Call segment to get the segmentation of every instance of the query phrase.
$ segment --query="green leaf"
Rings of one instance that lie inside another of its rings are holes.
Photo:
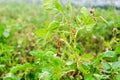
[[[59,27],[59,23],[55,21],[54,21],[50,23],[49,24],[47,30],[50,31],[52,31],[58,28]]]
[[[30,63],[28,63],[21,65],[19,64],[15,66],[12,68],[11,68],[10,72],[13,73],[14,73],[20,70],[25,70],[33,68],[32,67]]]
[[[0,64],[0,68],[2,68],[6,66],[4,64]]]
[[[116,77],[116,80],[120,80],[120,75],[119,73]]]
[[[63,12],[63,8],[61,4],[59,4],[61,3],[57,1],[56,3],[55,1],[55,6],[59,11]]]
[[[5,29],[5,26],[2,24],[0,24],[0,38],[2,36]]]
[[[78,66],[79,72],[80,70],[83,74],[87,74],[89,69],[89,66],[82,63],[79,63],[79,68]]]
[[[103,58],[104,60],[111,61],[116,61],[117,59],[116,53],[113,51],[106,51],[105,53],[104,51]]]
[[[50,9],[54,8],[54,1],[56,0],[43,0],[43,5],[45,9]]]
[[[87,74],[85,75],[84,76],[84,80],[92,80],[92,74]]]
[[[103,57],[108,58],[114,58],[116,56],[114,51],[106,51],[103,56]]]
[[[99,65],[101,62],[102,57],[103,59],[103,54],[98,54],[97,58],[95,58],[95,59],[92,63],[94,66]]]
[[[50,25],[47,25],[45,28],[41,28],[35,31],[36,34],[41,37],[45,37],[47,39],[52,35],[48,35],[53,31],[55,30],[59,27],[59,23],[55,21],[52,22],[48,24]]]
[[[70,66],[71,65],[75,62],[71,61],[66,61],[66,65]]]
[[[120,71],[120,61],[116,61],[118,62],[113,62],[111,66],[112,68],[113,69],[117,71]]]
[[[30,50],[30,55],[33,56],[37,54],[39,52],[36,50],[32,50],[31,52]]]
[[[85,61],[89,61],[93,59],[95,57],[91,54],[83,54],[81,57],[81,59]]]
[[[90,15],[89,11],[86,7],[82,7],[80,12],[82,12],[80,13],[86,16]]]
[[[90,14],[88,9],[84,7],[82,7],[81,10],[80,20],[79,18],[77,18],[77,22],[79,20],[80,21],[82,22],[80,22],[82,26],[80,28],[81,30],[87,32],[85,31],[89,32],[87,31],[92,31],[94,26],[95,26],[96,23],[93,18]]]
[[[102,76],[99,74],[95,74],[97,73],[93,74],[93,75],[95,78],[95,80],[101,80]]]
[[[63,12],[63,10],[62,6],[59,1],[60,0],[43,0],[43,5],[45,9],[51,9],[55,8],[60,11]]]
[[[43,37],[47,34],[47,32],[46,28],[42,28],[42,29],[35,30],[37,31],[35,32],[38,36]]]
[[[106,62],[103,62],[102,64],[105,70],[110,70],[111,68],[110,64]]]
[[[120,44],[119,42],[116,48],[115,47],[115,52],[116,54],[120,54]]]
[[[75,19],[76,23],[79,25],[81,22],[80,16],[76,16]]]
[[[41,73],[39,73],[39,77],[38,75],[39,80],[50,80],[51,76],[51,75],[48,71],[44,71]]]
[[[4,31],[3,34],[5,38],[9,37],[10,33],[6,31]]]

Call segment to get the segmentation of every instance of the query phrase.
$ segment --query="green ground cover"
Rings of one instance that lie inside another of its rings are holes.
[[[12,4],[0,3],[0,80],[120,80],[120,29],[120,12],[113,8],[103,9],[98,8],[94,9],[88,9],[84,7],[75,7],[70,5],[62,6],[59,2],[55,1],[56,2],[44,2],[42,6],[38,5],[16,4],[10,3]]]

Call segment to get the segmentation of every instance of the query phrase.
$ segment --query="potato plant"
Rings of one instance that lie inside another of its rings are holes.
[[[106,9],[107,10],[98,8],[88,9],[85,7],[76,7],[71,5],[69,1],[67,5],[63,6],[59,0],[43,0],[43,5],[38,5],[20,4],[8,3],[0,4],[0,79],[3,80],[120,80],[120,41],[120,33],[119,29],[120,23],[120,12],[114,9],[110,8]]]

